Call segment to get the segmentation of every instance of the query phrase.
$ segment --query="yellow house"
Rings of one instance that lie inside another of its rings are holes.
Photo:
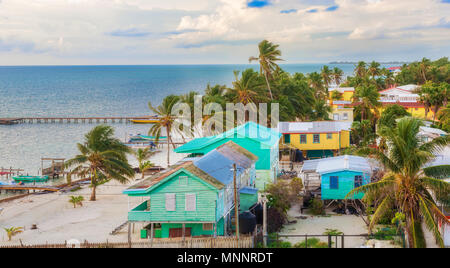
[[[347,101],[351,102],[353,100],[353,96],[355,91],[355,88],[353,87],[346,87],[342,88],[329,88],[329,96],[330,100],[332,100],[333,92],[339,92],[341,95],[341,101]]]
[[[352,108],[346,108],[339,106],[335,107],[334,106],[332,112],[330,112],[330,118],[334,121],[353,122],[354,116],[354,109]]]
[[[350,147],[350,136],[351,122],[323,121],[318,122],[281,122],[279,125],[279,132],[283,134],[282,143],[303,151],[303,155],[308,159],[313,159],[329,157],[338,155],[341,149]]]
[[[414,117],[423,119],[427,119],[432,120],[434,113],[430,110],[427,114],[424,104],[419,101],[420,96],[414,92],[419,87],[415,85],[407,85],[403,86],[395,87],[381,91],[380,92],[380,101],[384,107],[379,110],[381,114],[385,108],[385,107],[393,104],[397,104],[403,107]]]

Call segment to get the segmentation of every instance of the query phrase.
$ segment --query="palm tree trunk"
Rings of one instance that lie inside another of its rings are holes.
[[[96,170],[92,170],[94,171],[91,171],[91,184],[92,190],[91,194],[90,201],[96,201],[96,179],[97,175]]]
[[[90,201],[96,201],[96,184],[92,184],[92,191],[90,199]]]
[[[170,134],[169,127],[166,127],[167,137],[167,166],[169,169],[170,163]]]
[[[265,79],[267,84],[271,100],[273,100],[273,97],[270,85],[268,78],[267,72],[264,72]]]

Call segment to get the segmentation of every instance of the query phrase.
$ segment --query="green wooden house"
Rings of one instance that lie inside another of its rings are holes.
[[[257,124],[253,122],[249,122],[224,133],[214,136],[199,138],[193,140],[175,149],[175,152],[180,153],[187,153],[194,157],[204,155],[230,140],[249,151],[258,157],[258,161],[256,163],[256,187],[260,190],[265,189],[266,185],[274,182],[279,172],[279,142],[281,137],[280,133],[274,130]]]
[[[236,184],[242,200],[240,210],[247,210],[257,202],[257,191],[255,187],[255,164],[258,157],[231,141],[222,145],[200,158],[188,158],[173,166],[168,170],[148,178],[124,191],[130,197],[139,197],[143,199],[139,205],[129,211],[128,216],[129,223],[142,223],[146,226],[150,226],[150,236],[160,238],[191,236],[225,236],[231,228],[231,217],[235,208],[234,191],[234,174],[236,169]]]

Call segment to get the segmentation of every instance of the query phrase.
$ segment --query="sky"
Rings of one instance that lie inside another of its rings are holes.
[[[322,63],[332,61],[412,61],[426,57],[434,59],[450,55],[450,0],[0,0],[0,65],[92,65],[125,64],[246,64],[249,57],[258,55],[257,45],[261,40],[266,39],[279,45],[286,63]]]

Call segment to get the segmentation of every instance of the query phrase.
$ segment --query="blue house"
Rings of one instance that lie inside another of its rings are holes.
[[[161,238],[188,236],[205,236],[226,235],[230,229],[232,213],[235,209],[234,188],[234,174],[236,165],[236,185],[241,201],[239,210],[247,210],[258,201],[257,191],[255,187],[255,165],[257,157],[238,145],[230,141],[200,158],[188,158],[173,166],[168,170],[148,178],[124,191],[130,197],[142,197],[143,202],[128,212],[128,219],[130,223],[141,223],[145,226],[150,224],[153,231],[154,237]]]
[[[305,170],[311,168],[315,169],[315,173],[319,174],[320,178],[321,192],[321,196],[322,200],[344,200],[349,192],[358,187],[370,183],[373,172],[374,165],[366,158],[356,156],[344,155],[346,156],[341,156],[317,160],[305,161],[304,166],[303,173],[307,172],[311,173],[311,170]],[[361,193],[348,198],[349,199],[361,199],[364,195]]]
[[[258,161],[256,163],[256,175],[257,179],[256,184],[256,188],[263,190],[267,184],[274,182],[279,172],[278,168],[279,164],[279,142],[281,137],[280,133],[274,130],[257,124],[253,122],[249,122],[224,133],[214,136],[198,138],[191,141],[175,149],[175,152],[180,153],[187,153],[193,156],[200,156],[204,155],[225,143],[232,141],[239,145],[258,157]]]

